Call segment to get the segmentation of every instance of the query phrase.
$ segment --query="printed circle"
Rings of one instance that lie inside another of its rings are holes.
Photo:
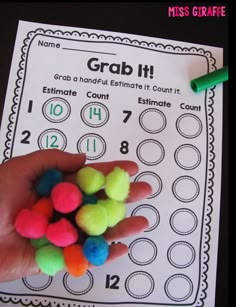
[[[152,240],[145,238],[139,238],[135,240],[129,245],[129,257],[135,264],[140,265],[147,265],[151,263],[156,259],[157,255],[157,248],[155,244]],[[145,249],[145,253],[143,252]]]
[[[200,190],[198,182],[193,178],[189,176],[183,176],[178,178],[174,181],[172,188],[173,192],[173,193],[176,198],[182,202],[190,202],[197,198]]]
[[[181,235],[187,235],[192,233],[197,227],[198,222],[197,217],[195,213],[189,209],[182,208],[177,210],[171,215],[170,220],[170,225],[174,232]]]
[[[147,165],[151,166],[159,164],[164,158],[165,153],[163,145],[159,142],[153,139],[147,139],[149,140],[145,140],[140,143],[137,148],[137,155],[139,160],[146,165]]]
[[[63,278],[63,284],[66,290],[70,293],[74,295],[83,295],[89,292],[92,288],[94,283],[94,279],[92,273],[91,275],[90,271],[87,271],[86,274],[85,274],[78,279],[77,277],[74,277],[68,273],[65,273],[64,277]]]
[[[147,297],[153,292],[154,288],[154,280],[152,276],[148,273],[143,271],[138,271],[130,274],[127,278],[125,282],[125,288],[128,294],[133,297],[138,299],[142,299]]]
[[[138,175],[134,180],[134,182],[144,181],[151,185],[153,193],[148,197],[146,198],[149,199],[153,198],[157,196],[161,193],[163,184],[161,179],[156,173],[149,171],[145,172],[143,172]]]
[[[188,113],[186,114],[184,114],[179,117],[176,122],[177,132],[178,130],[179,134],[186,138],[194,138],[200,135],[202,131],[202,123],[200,119],[195,115]]]
[[[164,287],[166,293],[169,298],[174,301],[183,301],[189,298],[191,295],[193,291],[193,284],[190,278],[185,275],[181,274],[175,274],[177,275],[173,275],[167,279],[167,280]]]
[[[43,104],[42,111],[45,118],[51,122],[57,123],[65,121],[70,115],[71,111],[71,109],[70,105],[65,99],[57,97],[55,97],[48,100]]]
[[[137,207],[132,211],[131,216],[134,216],[139,215],[144,216],[148,219],[149,223],[149,228],[144,231],[145,232],[149,232],[153,230],[159,225],[160,221],[160,215],[157,209],[150,205],[144,204]]]
[[[81,113],[81,117],[84,123],[90,127],[91,127],[95,128],[100,127],[106,124],[109,118],[109,111],[106,106],[101,103],[97,102],[92,102],[87,104],[82,108]]]
[[[176,163],[182,168],[186,170],[191,170],[195,168],[200,164],[201,160],[201,154],[199,150],[194,146],[190,144],[185,144],[180,146],[176,149],[176,150],[174,155]]]
[[[166,121],[166,116],[159,110],[152,108],[150,108],[145,110],[140,114],[139,119],[140,126],[141,126],[143,130],[149,133],[153,134],[161,132],[166,127],[167,119]]]
[[[104,155],[106,150],[106,145],[105,141],[100,135],[96,134],[86,134],[80,138],[77,144],[77,148],[78,152],[81,152],[86,153],[86,156],[88,160],[94,160],[98,159]]]
[[[45,274],[38,276],[31,276],[24,278],[22,278],[22,280],[25,286],[29,289],[33,291],[40,291],[44,290],[50,286],[52,282],[53,278],[51,276],[43,275]]]
[[[192,245],[187,242],[183,241],[180,241],[176,242],[170,246],[167,252],[167,256],[169,261],[174,267],[181,268],[185,268],[189,266],[194,262],[195,258],[195,251]]]
[[[66,148],[67,142],[66,135],[65,137],[64,133],[57,129],[47,129],[40,134],[38,140],[38,145],[40,149],[59,149],[63,150]]]

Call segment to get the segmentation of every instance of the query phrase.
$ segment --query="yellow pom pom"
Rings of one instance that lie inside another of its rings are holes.
[[[105,192],[107,196],[111,199],[122,202],[126,200],[129,194],[130,186],[129,174],[125,171],[119,167],[115,167],[114,170],[109,173],[105,178]]]
[[[113,227],[118,223],[125,218],[126,214],[126,205],[125,203],[109,199],[106,199],[102,200],[98,200],[97,204],[102,206],[106,209],[108,218],[108,227]]]
[[[91,236],[97,236],[103,234],[106,230],[108,226],[108,221],[107,212],[105,208],[103,206],[95,204],[87,204],[83,206],[82,206],[78,211],[75,218],[77,225],[87,234]]]
[[[89,195],[91,195],[99,191],[103,186],[105,182],[105,177],[103,173],[91,167],[84,167],[77,172],[76,179],[76,183],[80,189],[84,192]]]

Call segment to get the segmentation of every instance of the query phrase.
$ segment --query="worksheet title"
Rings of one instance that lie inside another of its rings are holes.
[[[108,73],[120,75],[126,75],[128,76],[133,74],[137,74],[138,77],[148,78],[153,79],[154,75],[154,67],[153,65],[141,64],[137,64],[137,67],[133,67],[133,66],[124,61],[120,63],[112,63],[100,61],[99,58],[97,58],[93,57],[88,60],[87,65],[88,69],[94,72]]]

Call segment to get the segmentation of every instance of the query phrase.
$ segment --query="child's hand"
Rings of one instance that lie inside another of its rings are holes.
[[[28,239],[23,238],[15,231],[14,224],[15,217],[22,208],[31,207],[37,199],[35,188],[35,183],[45,171],[51,168],[56,168],[63,172],[65,179],[72,182],[76,172],[84,165],[87,157],[83,154],[75,154],[67,153],[62,151],[49,149],[50,150],[40,150],[26,155],[13,158],[6,162],[0,165],[0,265],[0,282],[8,281],[39,273],[39,269],[34,259],[35,250],[31,245]],[[145,217],[138,216],[134,217],[128,217],[112,228],[108,229],[104,235],[107,241],[116,241],[125,237],[137,234],[148,227],[148,222]],[[116,166],[123,168],[132,176],[138,172],[137,164],[131,161],[114,161],[110,162],[92,163],[89,165],[107,174]],[[138,201],[147,197],[151,194],[151,188],[147,183],[141,182],[131,183],[131,188],[128,202]],[[127,253],[128,248],[124,243],[110,245],[109,256],[107,261],[112,261]]]

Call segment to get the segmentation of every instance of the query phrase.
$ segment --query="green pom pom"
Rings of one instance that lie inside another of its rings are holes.
[[[104,199],[106,200],[98,200],[97,204],[102,206],[106,209],[108,218],[108,227],[113,227],[118,223],[125,218],[126,212],[126,205],[125,203],[109,199]]]
[[[125,171],[119,167],[115,167],[113,171],[108,174],[105,178],[105,192],[107,196],[111,199],[122,202],[126,200],[129,194],[130,187],[130,183],[129,174]]]
[[[75,218],[77,225],[87,234],[91,236],[97,236],[103,234],[106,230],[108,226],[108,220],[107,213],[106,209],[102,206],[95,204],[86,204],[78,210],[78,211]]]
[[[50,243],[46,237],[45,235],[44,237],[37,239],[31,239],[30,241],[31,245],[37,249],[44,246],[49,244]]]
[[[36,262],[42,272],[50,276],[53,276],[58,272],[65,269],[65,265],[64,261],[63,250],[60,248],[50,244],[51,245],[47,245],[40,248],[36,251]]]
[[[99,191],[103,186],[105,182],[105,177],[103,173],[93,168],[89,167],[84,167],[77,172],[76,179],[76,183],[80,189],[84,192],[89,195],[93,194]]]

